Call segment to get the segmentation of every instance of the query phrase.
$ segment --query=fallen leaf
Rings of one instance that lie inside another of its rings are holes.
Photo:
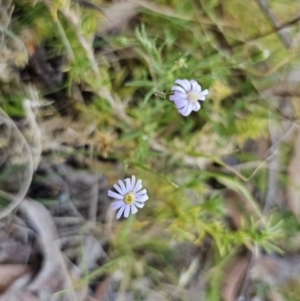
[[[40,296],[50,293],[51,295],[60,289],[66,289],[64,295],[67,299],[65,300],[78,300],[75,291],[74,293],[71,277],[64,261],[61,251],[57,242],[58,234],[52,217],[46,208],[41,204],[32,200],[24,199],[21,205],[21,209],[28,219],[30,224],[37,234],[41,248],[43,252],[43,261],[41,269],[37,275],[29,285],[24,289],[36,293]]]
[[[112,289],[111,282],[109,278],[104,279],[106,280],[100,282],[97,287],[94,296],[94,298],[99,301],[108,301],[112,299],[112,293],[113,295]]]
[[[237,297],[240,290],[240,286],[242,285],[244,277],[248,267],[250,259],[250,256],[245,256],[235,260],[229,270],[226,274],[226,280],[224,285],[222,289],[222,295],[225,301],[235,301]]]
[[[29,266],[21,264],[1,264],[0,267],[0,294],[1,294],[6,291],[9,286],[17,279],[26,274],[31,272],[31,268]]]

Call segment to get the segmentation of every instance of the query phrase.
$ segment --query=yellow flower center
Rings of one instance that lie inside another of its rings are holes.
[[[197,101],[198,101],[199,97],[198,93],[194,92],[195,91],[191,91],[187,93],[188,96],[188,100],[193,103]]]
[[[124,198],[124,202],[127,204],[133,204],[135,200],[135,198],[136,198],[134,193],[133,192],[129,192],[131,193],[126,194]]]

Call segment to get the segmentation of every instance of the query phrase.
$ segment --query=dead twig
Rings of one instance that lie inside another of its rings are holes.
[[[292,42],[290,38],[284,30],[282,30],[286,27],[281,27],[278,21],[277,20],[276,16],[275,16],[270,8],[267,0],[256,0],[261,9],[270,22],[276,30],[276,32],[279,38],[287,49],[291,48],[292,44]]]
[[[278,185],[279,179],[278,172],[280,165],[280,145],[283,141],[285,136],[290,133],[293,128],[294,124],[292,121],[290,125],[289,120],[284,120],[278,123],[274,122],[269,115],[269,128],[271,144],[270,150],[273,154],[268,162],[269,175],[268,176],[268,188],[266,196],[264,205],[262,211],[263,218],[267,216],[269,212],[272,205],[280,206]],[[237,300],[240,301],[244,301],[248,300],[247,295],[248,290],[250,281],[250,271],[253,267],[256,262],[259,250],[256,246],[256,253],[252,252],[251,258],[246,273],[245,277],[239,297]],[[287,111],[291,111],[289,102],[284,102],[282,110]],[[289,126],[289,128],[283,133],[281,128],[279,126],[285,127]],[[289,124],[283,123],[285,122],[289,122]]]
[[[233,47],[236,47],[242,45],[246,43],[254,42],[255,41],[263,38],[275,33],[279,32],[284,29],[286,28],[294,25],[300,21],[300,16],[299,16],[287,22],[273,29],[262,34],[251,38],[246,40],[245,42],[239,43],[234,45]]]

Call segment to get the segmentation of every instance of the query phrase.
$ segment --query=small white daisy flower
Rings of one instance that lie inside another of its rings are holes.
[[[116,218],[119,219],[124,211],[124,217],[127,218],[130,213],[134,214],[138,211],[137,207],[139,208],[143,208],[145,203],[148,199],[147,190],[145,189],[141,190],[142,188],[142,180],[139,179],[136,183],[136,177],[133,175],[131,179],[129,178],[124,179],[123,181],[121,180],[118,181],[119,185],[115,183],[113,186],[118,193],[108,190],[108,196],[112,197],[112,198],[116,199],[111,206],[113,210],[119,209],[118,214],[117,212]]]
[[[173,101],[177,108],[179,113],[184,116],[188,116],[192,111],[197,111],[202,107],[198,101],[199,100],[205,101],[205,96],[209,94],[208,89],[201,91],[201,87],[195,80],[177,79],[174,86],[170,89],[175,93],[172,95],[170,95],[170,101]]]

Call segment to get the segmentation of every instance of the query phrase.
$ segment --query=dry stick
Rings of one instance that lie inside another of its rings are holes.
[[[273,29],[262,34],[251,38],[246,40],[246,41],[238,43],[232,46],[235,47],[240,46],[246,44],[244,43],[249,43],[257,40],[268,36],[272,34],[276,33],[283,29],[288,27],[294,25],[300,21],[300,16],[299,16]]]
[[[92,42],[93,41],[90,41],[85,37],[81,34],[81,31],[79,18],[77,19],[76,19],[74,14],[69,8],[65,8],[61,10],[62,13],[69,22],[74,28],[74,31],[78,40],[85,51],[87,57],[89,61],[93,71],[97,79],[100,75],[98,68],[98,66],[93,53]]]
[[[74,14],[70,9],[66,7],[60,11],[75,29],[75,33],[81,45],[85,51],[91,65],[93,71],[96,77],[100,81],[100,74],[98,68],[97,62],[94,56],[92,47],[91,42],[86,39],[85,37],[80,34],[80,25],[79,21]],[[107,100],[117,113],[118,117],[129,125],[133,124],[131,120],[127,115],[123,106],[119,99],[114,99],[113,95],[109,91],[109,90],[105,88],[101,88],[96,91],[95,92],[100,96]],[[70,61],[73,61],[75,58],[74,53],[73,53],[69,43],[58,19],[54,14],[53,17],[58,23],[59,30],[67,51]],[[103,10],[100,8],[101,12]]]
[[[295,18],[290,21],[287,22],[280,25],[276,20],[276,18],[270,10],[269,6],[265,0],[256,0],[259,4],[260,6],[267,16],[271,21],[273,25],[274,25],[272,29],[263,33],[259,35],[254,36],[239,42],[233,44],[231,48],[236,48],[263,38],[275,33],[276,33],[280,36],[283,35],[284,37],[284,32],[283,34],[282,30],[293,25],[294,25],[300,21],[300,16],[295,17]],[[290,45],[286,48],[290,48],[292,45],[291,41],[289,41]],[[271,13],[267,15],[267,11]],[[271,16],[272,14],[272,18],[271,20]],[[284,44],[286,46],[285,41]],[[288,39],[290,38],[285,38]]]
[[[94,173],[94,182],[91,189],[92,190],[92,194],[90,202],[89,213],[89,218],[90,222],[94,225],[96,225],[97,218],[97,214],[98,196],[99,187],[98,180],[98,175],[96,171]]]
[[[261,9],[265,15],[269,20],[277,31],[276,31],[278,36],[287,49],[291,48],[292,44],[292,42],[290,38],[287,34],[283,32],[283,28],[279,29],[280,27],[280,25],[276,17],[273,13],[270,8],[267,0],[256,0],[259,5]]]
[[[237,167],[241,167],[242,165],[246,165],[247,163],[241,164],[234,166],[230,166],[226,164],[224,164],[221,160],[215,161],[224,167],[226,169],[232,172],[246,182],[250,180],[260,169],[260,168],[268,162],[269,162],[268,167],[268,169],[273,171],[277,171],[281,170],[280,166],[277,164],[272,163],[272,160],[277,161],[275,160],[279,160],[278,149],[280,145],[294,130],[294,126],[298,125],[297,124],[294,120],[291,120],[287,118],[287,120],[291,121],[292,123],[289,129],[282,135],[277,137],[278,138],[277,140],[274,136],[274,145],[273,142],[271,146],[268,150],[267,153],[271,153],[270,154],[266,159],[261,162],[257,162],[258,164],[254,170],[249,177],[245,177],[242,173],[240,173]],[[273,194],[273,200],[278,195],[274,194]],[[274,156],[278,157],[275,159],[272,157]],[[255,162],[250,162],[248,163],[253,164]]]
[[[262,213],[263,218],[266,217],[273,203],[274,204],[279,205],[277,201],[278,195],[278,176],[277,171],[279,170],[280,150],[280,145],[283,141],[283,137],[285,136],[293,130],[295,123],[293,122],[291,126],[284,135],[281,134],[278,129],[274,129],[275,127],[273,122],[272,124],[269,113],[269,129],[271,140],[271,145],[270,150],[273,154],[268,163],[269,174],[268,177],[268,189]],[[238,301],[247,301],[247,291],[249,286],[250,278],[250,271],[255,263],[256,258],[256,254],[252,253],[249,265],[246,274],[242,287]]]
[[[69,23],[73,26],[76,36],[85,52],[88,59],[92,68],[94,75],[99,82],[101,79],[100,73],[98,69],[98,64],[93,52],[92,41],[87,38],[81,34],[80,20],[74,11],[72,11],[68,6],[60,10]],[[125,110],[120,101],[114,98],[107,88],[102,88],[95,91],[99,96],[105,98],[118,114],[116,114],[130,125],[131,121],[126,114]],[[68,51],[70,45],[69,45],[67,39],[65,42]],[[61,32],[62,39],[65,37],[65,33]],[[64,30],[61,28],[62,32]]]
[[[98,174],[96,170],[93,173],[93,184],[91,190],[91,197],[89,209],[89,214],[88,212],[89,219],[92,225],[94,226],[96,225],[97,217],[97,205],[98,203],[99,189]],[[91,159],[93,162],[93,149],[92,147],[91,154]]]
[[[278,135],[278,131],[272,129],[270,125],[270,119],[269,121],[269,127],[271,139],[271,144],[272,142],[271,148],[273,155],[270,159],[268,163],[269,170],[268,181],[268,189],[266,198],[262,213],[263,217],[266,216],[269,211],[271,204],[274,203],[274,198],[277,194],[278,177],[275,169],[280,164],[278,163],[279,157]],[[239,301],[247,301],[247,291],[249,286],[250,278],[250,271],[253,267],[256,259],[256,255],[252,252],[250,261],[247,269],[245,278],[242,287],[238,300]]]
[[[93,53],[92,40],[90,40],[81,34],[81,29],[80,18],[75,14],[76,13],[69,8],[71,7],[65,7],[62,9],[60,9],[61,12],[68,21],[74,28],[74,31],[79,42],[84,50],[89,61],[93,71],[96,77],[99,78],[100,74],[98,68],[97,62],[95,58]]]
[[[270,124],[270,118],[269,120],[269,128],[271,137],[271,141],[272,145],[271,148],[275,154],[269,162],[269,171],[268,186],[268,190],[263,210],[263,216],[266,216],[269,210],[271,205],[276,198],[277,192],[278,176],[274,172],[274,167],[277,168],[279,164],[278,162],[279,158],[279,147],[277,147],[277,150],[275,149],[278,142],[278,131],[274,130]],[[291,48],[292,43],[289,37],[285,35],[282,31],[283,27],[280,28],[280,26],[275,16],[271,10],[268,4],[267,0],[256,0],[264,13],[274,26],[279,37],[282,42],[288,49]],[[238,296],[238,301],[247,301],[247,292],[250,280],[250,274],[249,272],[252,268],[255,262],[256,257],[254,253],[252,253],[251,258],[246,274],[239,297]],[[290,25],[295,23],[299,21],[299,18],[298,18],[288,23]]]

